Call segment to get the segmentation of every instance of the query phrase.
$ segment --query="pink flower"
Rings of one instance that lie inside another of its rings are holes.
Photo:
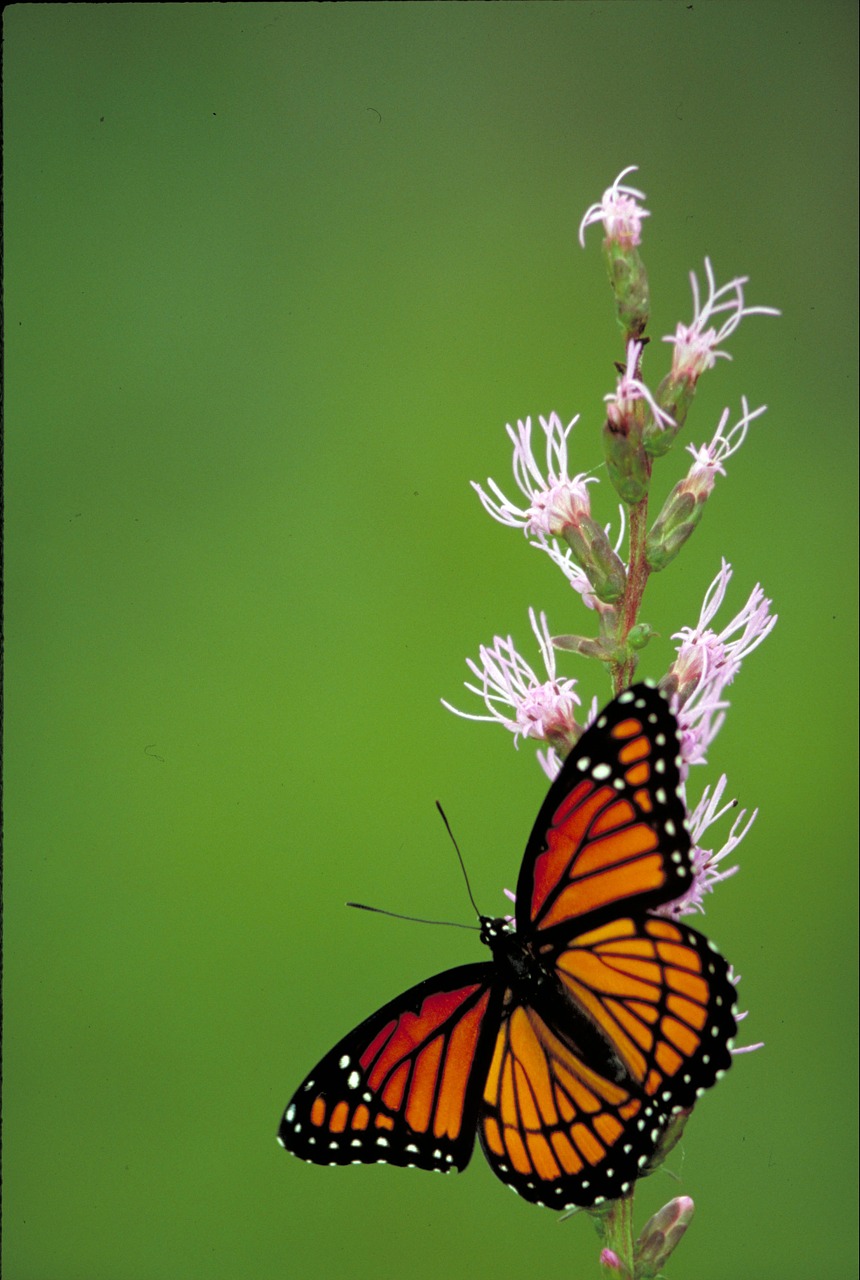
[[[641,241],[642,220],[651,214],[635,202],[646,199],[645,194],[621,182],[627,173],[636,172],[637,166],[628,166],[617,177],[612,185],[604,191],[601,201],[592,205],[586,212],[579,227],[579,242],[584,247],[585,230],[591,224],[603,222],[607,241],[627,246],[638,246]]]
[[[654,396],[645,384],[637,375],[639,359],[643,347],[642,343],[631,340],[627,346],[627,364],[624,374],[620,376],[615,392],[604,396],[607,407],[607,417],[615,429],[627,432],[631,420],[635,414],[635,403],[641,399],[646,402],[656,424],[662,428],[675,425],[674,420],[666,411],[660,408]]]
[[[681,733],[681,753],[685,769],[694,764],[703,763],[709,746],[722,724],[727,703],[722,697],[724,689],[734,680],[744,658],[766,638],[777,621],[777,616],[770,613],[771,604],[757,583],[744,607],[721,632],[715,632],[709,625],[723,602],[732,573],[731,566],[723,559],[720,572],[708,588],[696,628],[684,628],[672,637],[681,641],[666,682],[667,690],[674,694],[674,705]]]
[[[549,746],[546,751],[539,749],[536,753],[539,765],[552,783],[558,775],[564,762],[564,757],[553,746]],[[576,726],[576,740],[596,720],[599,709],[598,698],[593,696],[588,713],[581,725]]]
[[[538,763],[550,781],[554,781],[561,769],[563,762],[562,758],[551,746],[545,751],[538,749],[537,754]]]
[[[564,428],[557,414],[552,413],[548,420],[541,415],[539,420],[546,439],[545,476],[535,457],[532,445],[532,426],[530,417],[518,422],[516,432],[509,424],[506,429],[514,445],[513,470],[516,483],[529,504],[524,508],[518,507],[508,499],[496,483],[490,477],[487,483],[494,496],[490,496],[478,483],[471,482],[485,508],[494,519],[509,526],[522,528],[526,534],[541,536],[561,534],[568,524],[575,524],[582,514],[590,515],[590,503],[586,486],[597,481],[581,472],[571,478],[568,473],[567,438],[578,421],[579,414]]]
[[[712,492],[717,474],[725,475],[724,463],[740,448],[746,437],[750,423],[767,410],[765,405],[750,413],[746,398],[742,397],[743,416],[727,433],[725,427],[729,417],[729,409],[725,409],[710,444],[698,447],[689,444],[686,449],[692,454],[694,462],[682,484],[683,489],[705,499]]]
[[[739,869],[737,864],[723,870],[718,865],[735,850],[747,834],[757,815],[756,809],[747,817],[746,809],[740,811],[731,826],[728,837],[718,851],[703,848],[703,838],[707,829],[736,807],[737,801],[731,800],[720,806],[727,779],[722,774],[712,793],[709,786],[705,787],[698,804],[689,817],[688,826],[693,845],[692,853],[693,877],[689,887],[682,897],[660,909],[658,913],[677,919],[684,915],[704,911],[703,898],[719,883],[734,875]]]
[[[570,477],[568,462],[568,437],[578,421],[578,415],[565,428],[556,413],[547,418],[540,416],[539,421],[545,437],[545,461],[538,461],[533,445],[531,417],[518,421],[516,431],[508,424],[507,431],[513,445],[513,472],[516,483],[527,503],[520,507],[509,499],[491,477],[487,482],[488,491],[473,481],[473,485],[486,511],[501,524],[522,529],[529,538],[531,545],[548,554],[583,598],[588,607],[601,610],[605,607],[595,593],[595,589],[606,595],[607,578],[623,591],[624,564],[608,543],[608,526],[604,530],[592,520],[588,485],[597,483],[597,478],[580,473]],[[562,536],[569,545],[563,551],[553,540]]]
[[[690,326],[678,325],[674,336],[666,336],[663,340],[674,344],[672,375],[675,379],[686,378],[695,382],[702,372],[715,366],[717,357],[731,358],[728,353],[717,348],[733,334],[743,317],[754,314],[780,315],[779,310],[767,307],[748,307],[744,305],[743,287],[748,281],[748,277],[737,277],[717,290],[710,260],[705,258],[705,268],[708,284],[708,296],[703,307],[700,301],[698,281],[694,272],[690,274],[694,307],[693,321]],[[727,313],[719,328],[714,327],[712,320]]]
[[[534,610],[529,609],[529,618],[542,655],[547,678],[542,680],[515,648],[511,637],[495,637],[492,647],[480,646],[480,664],[467,658],[467,664],[479,683],[465,682],[465,687],[484,701],[488,714],[475,714],[461,711],[442,699],[443,705],[455,714],[473,720],[498,722],[514,734],[515,746],[520,736],[549,742],[566,752],[582,733],[574,714],[581,701],[575,692],[576,679],[559,679],[556,674],[555,658],[545,613],[536,618]]]

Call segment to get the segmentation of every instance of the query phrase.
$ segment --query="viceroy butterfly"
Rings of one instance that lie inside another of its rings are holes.
[[[691,850],[680,786],[678,729],[666,698],[653,686],[641,682],[614,698],[585,733],[551,785],[526,846],[516,891],[516,922],[480,916],[481,936],[493,958],[439,973],[398,996],[355,1028],[329,1052],[301,1085],[284,1113],[277,1138],[287,1150],[314,1164],[384,1163],[447,1172],[466,1168],[477,1133],[493,1173],[527,1200],[556,1209],[589,1206],[623,1195],[645,1170],[672,1116],[695,1102],[731,1065],[735,991],[726,962],[707,939],[687,925],[650,912],[682,896],[692,879]]]

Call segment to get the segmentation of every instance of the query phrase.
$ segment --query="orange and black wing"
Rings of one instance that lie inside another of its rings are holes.
[[[730,1066],[729,1044],[736,1028],[733,1007],[735,994],[726,963],[705,938],[681,924],[655,917],[619,919],[574,939],[555,959],[556,972],[577,1013],[566,1019],[513,1000],[504,1015],[484,1089],[479,1131],[485,1155],[496,1174],[527,1200],[556,1209],[590,1205],[625,1194],[645,1170],[674,1111],[687,1107]],[[595,1035],[600,1041],[600,1052],[594,1053]]]
[[[499,1023],[504,990],[494,979],[494,965],[480,963],[449,970],[410,989],[366,1019],[326,1055],[297,1091],[284,1113],[278,1136],[282,1147],[314,1164],[384,1163],[440,1171],[463,1170],[473,1149],[482,1090]]]
[[[570,924],[583,918],[608,919],[631,910],[640,911],[672,901],[686,891],[692,874],[690,843],[680,791],[680,750],[677,725],[664,695],[655,687],[641,683],[617,696],[583,735],[550,788],[528,842],[519,877],[516,896],[517,925],[522,934],[555,929],[559,934],[570,933]]]

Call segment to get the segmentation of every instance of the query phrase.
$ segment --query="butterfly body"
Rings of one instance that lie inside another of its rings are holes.
[[[643,683],[618,696],[588,729],[549,790],[526,848],[517,887],[515,919],[480,917],[481,936],[492,958],[437,974],[394,999],[350,1032],[316,1067],[287,1106],[278,1136],[285,1149],[315,1164],[385,1163],[445,1171],[465,1168],[477,1134],[492,1171],[527,1200],[558,1209],[592,1205],[625,1193],[647,1166],[673,1113],[686,1108],[729,1067],[735,993],[726,962],[701,934],[653,910],[682,895],[691,877],[690,843],[681,802],[677,726],[662,694]]]

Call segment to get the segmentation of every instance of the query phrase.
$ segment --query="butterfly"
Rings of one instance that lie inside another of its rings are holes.
[[[730,1067],[736,991],[726,962],[706,938],[686,925],[652,911],[682,896],[692,878],[691,844],[682,797],[678,725],[662,692],[642,682],[616,696],[585,732],[550,787],[528,841],[517,881],[515,919],[480,917],[481,937],[492,959],[451,969],[413,986],[363,1021],[328,1053],[302,1084],[285,1110],[277,1138],[285,1149],[313,1164],[383,1163],[447,1172],[466,1168],[477,1135],[493,1173],[528,1201],[556,1209],[592,1206],[625,1194],[648,1166],[673,1115],[688,1107]]]

